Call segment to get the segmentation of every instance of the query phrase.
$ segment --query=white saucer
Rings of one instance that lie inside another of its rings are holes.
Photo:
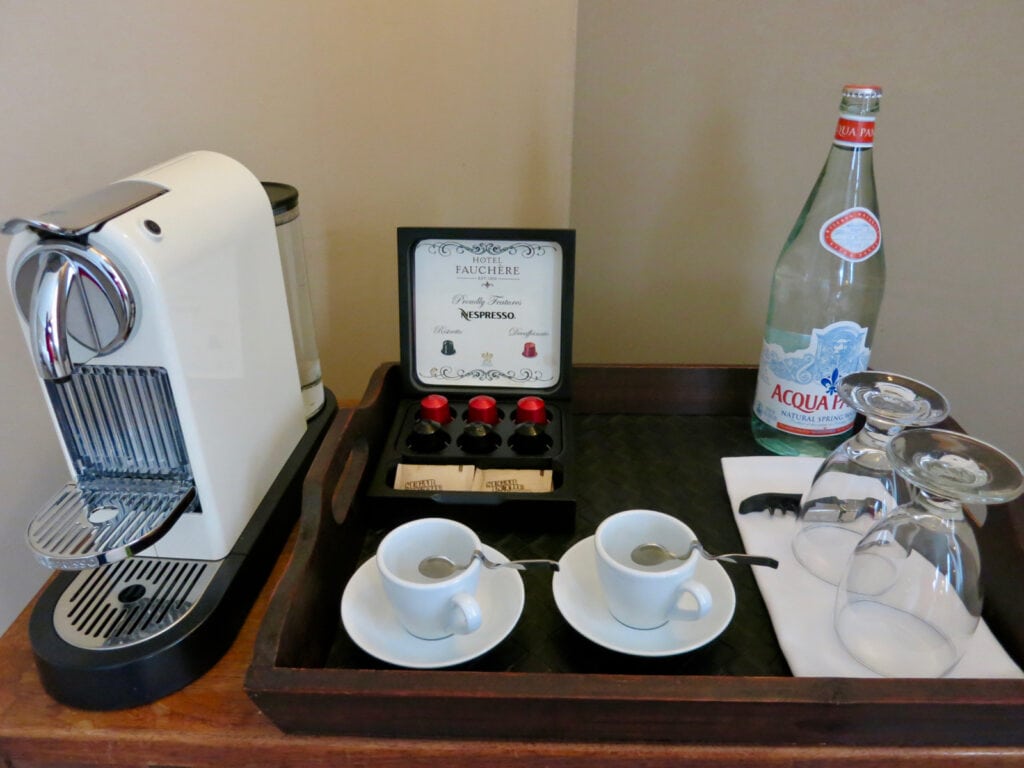
[[[560,570],[554,574],[552,585],[555,602],[566,621],[583,636],[608,649],[630,655],[653,657],[674,655],[697,649],[717,637],[730,624],[736,604],[735,591],[728,575],[719,563],[702,559],[698,561],[695,578],[704,583],[712,593],[713,605],[709,613],[697,621],[672,621],[656,629],[640,630],[624,626],[609,613],[597,575],[595,547],[592,536],[577,543],[564,554],[560,562]]]
[[[424,640],[409,634],[399,622],[385,594],[375,560],[371,557],[359,567],[346,586],[341,601],[342,622],[351,639],[364,651],[382,661],[402,667],[428,669],[457,665],[482,655],[503,640],[515,626],[523,610],[525,594],[522,579],[518,571],[510,568],[482,569],[477,596],[483,618],[481,628],[467,635],[455,635],[437,640]],[[502,563],[508,559],[489,546],[483,544],[482,549],[487,558]]]

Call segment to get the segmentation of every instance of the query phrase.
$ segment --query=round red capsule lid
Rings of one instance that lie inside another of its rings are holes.
[[[420,405],[420,419],[434,421],[440,424],[446,424],[452,420],[451,411],[448,400],[445,396],[438,394],[429,394],[422,398]]]
[[[547,416],[546,407],[543,399],[536,396],[526,396],[518,400],[515,421],[518,423],[528,423],[547,424]]]
[[[493,425],[498,423],[499,419],[496,400],[492,397],[485,395],[479,395],[470,399],[468,406],[467,422],[479,422]]]

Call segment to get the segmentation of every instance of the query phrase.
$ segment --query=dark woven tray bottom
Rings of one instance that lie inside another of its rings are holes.
[[[573,425],[576,453],[573,473],[577,503],[576,530],[570,534],[529,535],[480,531],[481,539],[512,559],[543,557],[557,559],[574,543],[592,534],[601,520],[619,510],[650,507],[684,519],[711,552],[743,552],[739,533],[732,519],[719,458],[765,453],[751,438],[748,417],[636,415],[575,415]],[[537,571],[525,572],[526,607],[519,622],[508,638],[488,653],[455,669],[489,671],[699,675],[787,676],[791,673],[778,645],[767,611],[749,568],[724,563],[736,589],[737,603],[732,623],[717,639],[696,651],[665,658],[637,658],[609,651],[580,636],[560,616],[551,593],[551,574]],[[338,668],[371,669],[389,668],[354,645],[340,625],[326,666]],[[359,561],[371,558],[384,531],[367,530]]]

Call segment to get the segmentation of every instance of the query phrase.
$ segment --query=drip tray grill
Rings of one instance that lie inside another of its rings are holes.
[[[48,567],[63,570],[76,570],[92,568],[129,557],[151,545],[166,533],[181,514],[194,502],[196,495],[194,486],[187,482],[152,480],[122,480],[116,481],[94,481],[87,485],[67,484],[31,522],[27,534],[28,543],[38,560]]]
[[[78,573],[58,600],[53,617],[56,632],[67,643],[86,650],[101,650],[123,648],[148,640],[173,626],[189,613],[208,586],[219,568],[221,561],[188,560],[136,557]]]

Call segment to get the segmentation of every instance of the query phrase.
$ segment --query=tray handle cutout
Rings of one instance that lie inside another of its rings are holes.
[[[340,525],[344,523],[369,464],[370,450],[368,443],[365,438],[359,438],[352,445],[341,472],[331,500],[332,513],[336,523]]]

